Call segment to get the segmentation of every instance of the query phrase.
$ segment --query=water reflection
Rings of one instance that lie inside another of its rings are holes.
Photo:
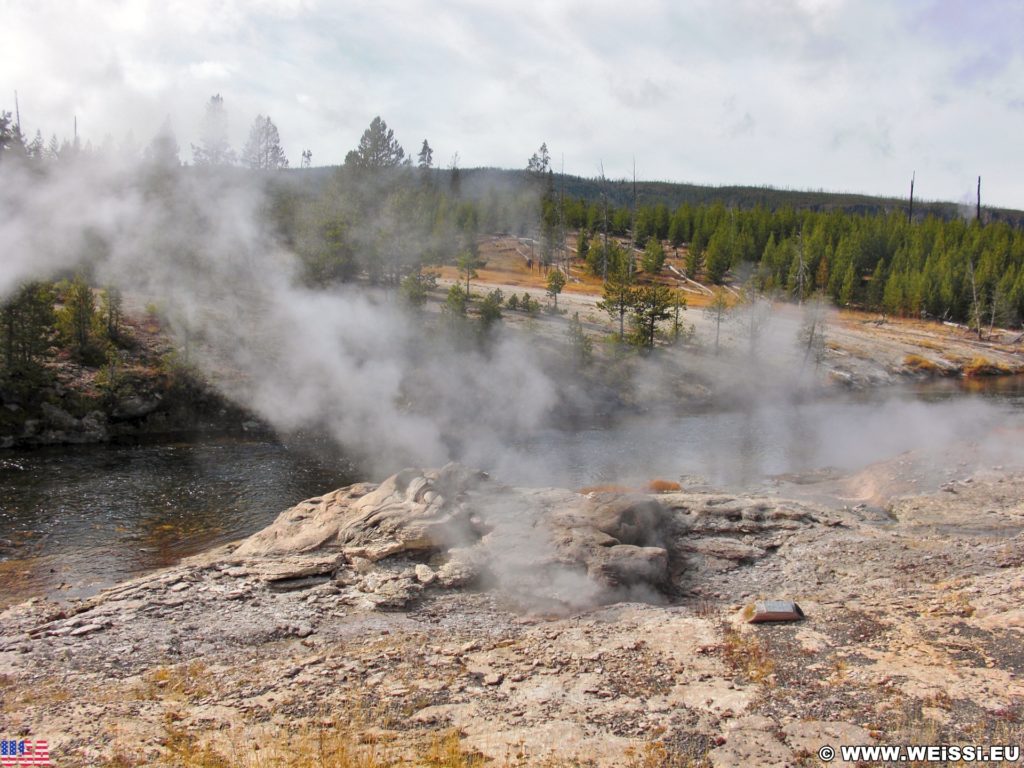
[[[7,572],[0,572],[0,594],[17,586],[85,591],[170,563],[216,544],[239,538],[269,523],[282,510],[300,500],[353,481],[353,469],[341,460],[330,462],[269,441],[231,440],[195,443],[41,450],[22,453],[0,467],[0,556],[9,563]],[[46,567],[38,565],[42,555],[46,555]]]

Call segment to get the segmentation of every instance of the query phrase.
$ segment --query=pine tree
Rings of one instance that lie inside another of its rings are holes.
[[[603,299],[596,305],[608,314],[613,320],[617,318],[619,322],[619,338],[620,342],[625,340],[625,318],[629,311],[633,300],[633,279],[626,265],[621,263],[616,270],[609,272],[609,279],[604,283]]]
[[[632,340],[640,348],[653,349],[658,322],[672,316],[672,309],[674,302],[673,293],[668,286],[657,284],[641,286],[633,290],[629,307],[633,329]]]
[[[568,325],[567,332],[567,337],[575,360],[578,366],[585,367],[592,361],[593,351],[593,341],[586,334],[577,311],[573,316]]]
[[[209,99],[206,109],[201,134],[200,145],[192,145],[194,165],[216,167],[233,165],[235,161],[235,153],[231,148],[228,140],[227,117],[224,107],[224,99],[217,93]]]
[[[405,151],[395,138],[393,130],[388,128],[387,124],[380,116],[376,116],[362,135],[358,147],[348,153],[345,159],[345,166],[363,170],[377,170],[398,167],[406,163]]]
[[[557,312],[557,306],[558,296],[563,289],[566,283],[566,279],[564,273],[559,269],[554,269],[548,272],[547,279],[546,292],[553,299],[554,305],[554,311]]]
[[[29,157],[38,162],[43,160],[45,156],[46,147],[40,130],[37,130],[34,138],[31,143],[27,146],[27,152]]]
[[[465,292],[467,299],[470,295],[470,280],[478,277],[477,269],[483,266],[483,264],[475,253],[467,249],[460,254],[457,260],[457,269],[460,276],[464,278],[466,283]]]
[[[64,304],[57,316],[58,326],[62,336],[74,356],[79,360],[87,363],[92,362],[96,352],[93,337],[93,328],[96,315],[95,298],[91,288],[81,275],[77,275],[69,287]]]
[[[50,344],[50,339],[56,321],[53,309],[54,297],[52,287],[45,283],[30,283],[21,287],[0,309],[0,342],[4,367],[7,371],[36,365],[43,357]]]
[[[254,170],[276,170],[288,168],[288,161],[281,146],[278,129],[269,116],[257,115],[251,128],[248,139],[242,154],[242,160],[243,164]]]
[[[659,239],[652,237],[647,241],[641,261],[641,266],[644,272],[653,275],[659,274],[664,265],[666,255],[663,247]]]
[[[722,323],[726,318],[729,307],[728,299],[724,290],[717,290],[712,300],[705,309],[705,313],[710,317],[715,326],[715,354],[718,355],[720,348],[720,331]]]
[[[856,271],[852,262],[850,262],[847,268],[840,288],[838,300],[840,305],[844,306],[848,306],[853,303],[856,295],[857,281]]]
[[[0,111],[0,163],[13,156],[24,156],[25,150],[20,130],[13,120],[11,112]]]
[[[119,289],[113,286],[103,289],[101,294],[100,315],[105,325],[105,330],[107,338],[113,341],[119,340],[121,335],[121,326],[123,315],[123,306],[122,297]]]
[[[540,147],[528,160],[527,169],[528,174],[537,179],[542,180],[547,177],[550,170],[550,154],[545,142]]]
[[[425,138],[418,156],[418,168],[422,171],[426,172],[430,170],[432,166],[433,151],[428,142]]]
[[[155,166],[162,168],[174,168],[180,166],[179,147],[168,117],[143,153],[145,160]]]

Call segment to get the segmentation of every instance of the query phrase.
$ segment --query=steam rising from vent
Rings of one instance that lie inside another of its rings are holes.
[[[89,267],[96,284],[116,285],[130,297],[159,304],[180,347],[188,344],[191,358],[225,394],[284,431],[325,430],[366,470],[380,476],[405,466],[438,466],[452,459],[487,469],[506,482],[587,485],[699,473],[713,482],[745,484],[771,474],[830,465],[848,469],[922,446],[934,452],[985,436],[1005,415],[978,402],[914,408],[895,400],[869,407],[801,406],[799,390],[815,368],[822,335],[800,341],[813,314],[824,324],[825,310],[789,308],[758,320],[758,305],[720,332],[739,353],[652,356],[629,361],[625,385],[638,403],[665,403],[703,388],[705,397],[738,409],[727,420],[656,413],[617,424],[615,430],[559,435],[549,428],[556,408],[570,400],[580,412],[597,412],[585,381],[535,352],[530,334],[496,332],[489,345],[461,344],[402,310],[393,292],[343,286],[318,291],[303,286],[298,257],[278,242],[257,177],[229,169],[170,169],[156,164],[118,165],[109,158],[82,155],[52,170],[0,163],[0,299],[9,296],[22,282]],[[387,208],[379,217],[368,217],[351,238],[371,249],[383,230],[401,225]],[[403,235],[401,249],[437,248]],[[1005,460],[1020,459],[1019,450],[1007,448]]]
[[[110,284],[163,307],[179,344],[191,339],[193,360],[230,396],[281,429],[323,428],[381,472],[405,464],[439,464],[453,456],[491,465],[506,440],[534,431],[554,403],[554,389],[524,342],[502,337],[485,350],[455,348],[451,342],[428,335],[417,321],[400,312],[393,296],[344,287],[321,292],[301,286],[296,256],[279,245],[266,223],[263,196],[252,176],[195,170],[173,171],[156,166],[126,167],[84,158],[51,174],[37,175],[11,165],[0,169],[0,247],[6,255],[0,278],[0,296],[6,297],[23,281],[90,264],[97,283]]]

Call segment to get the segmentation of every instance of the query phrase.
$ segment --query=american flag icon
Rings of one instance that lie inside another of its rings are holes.
[[[6,740],[0,740],[0,766],[48,766],[52,765],[49,758],[48,745],[46,740]]]

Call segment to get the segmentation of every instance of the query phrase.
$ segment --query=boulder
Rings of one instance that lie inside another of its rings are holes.
[[[772,499],[740,500],[719,495],[675,493],[652,496],[637,494],[581,494],[559,488],[514,488],[491,481],[485,474],[454,463],[439,470],[405,469],[377,484],[357,484],[305,501],[282,513],[274,523],[242,543],[232,554],[265,581],[304,585],[310,577],[332,572],[338,585],[357,587],[356,601],[376,607],[398,607],[415,598],[427,584],[447,590],[478,583],[533,605],[580,608],[603,602],[670,590],[684,571],[719,572],[757,561],[780,547],[792,530],[818,521],[804,506]],[[278,565],[258,564],[268,558]]]
[[[41,406],[41,412],[46,425],[56,430],[67,431],[77,430],[81,427],[79,420],[66,411],[49,403],[44,402]]]

